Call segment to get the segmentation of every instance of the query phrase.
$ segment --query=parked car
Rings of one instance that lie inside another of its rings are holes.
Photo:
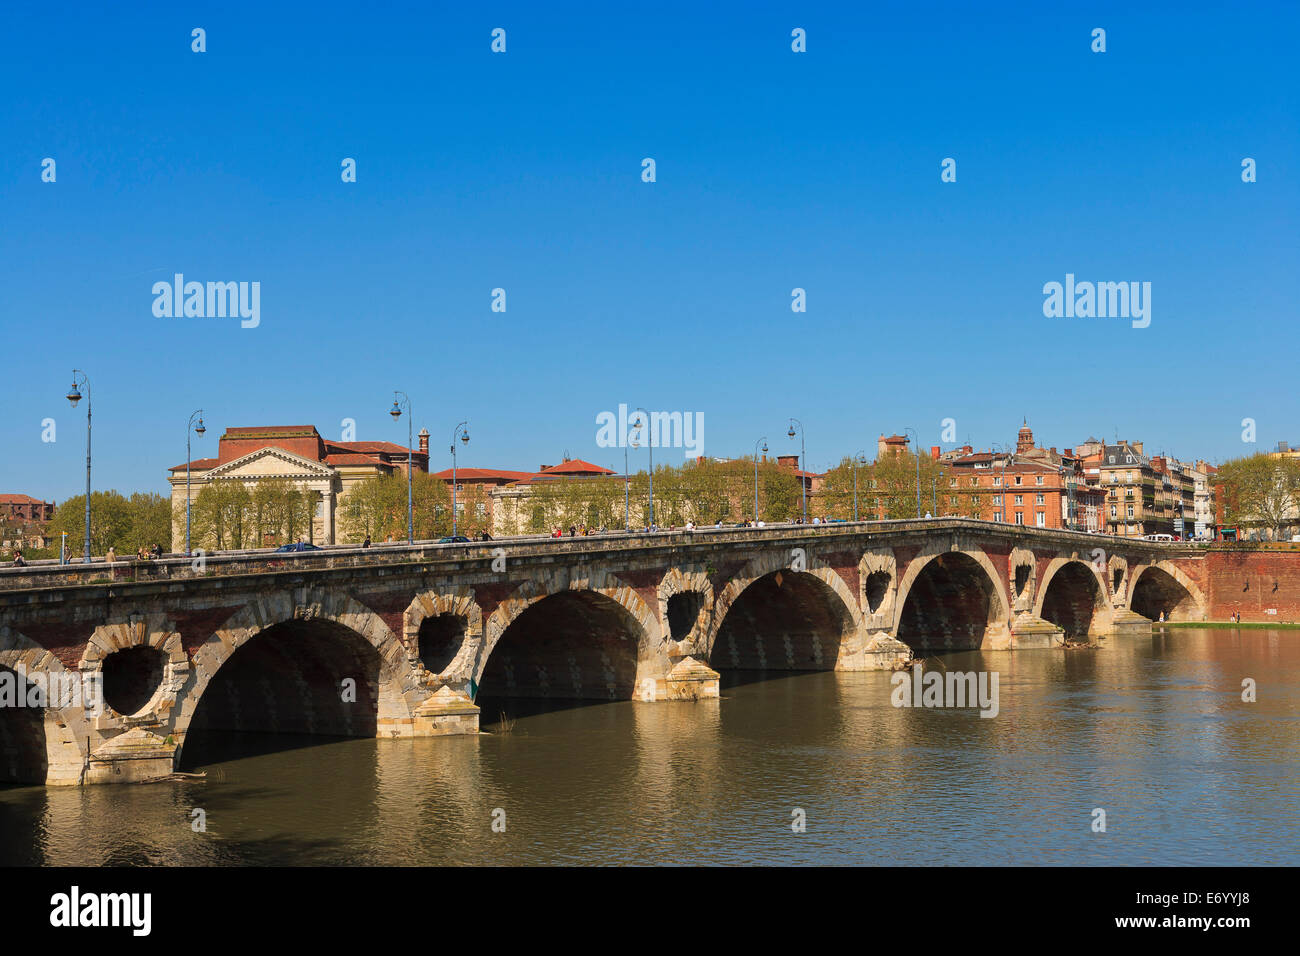
[[[440,539],[437,543],[441,544],[456,543],[470,543],[470,539],[468,537],[461,535],[457,535],[453,536],[447,536]]]
[[[297,542],[281,546],[275,549],[275,553],[300,552],[322,550],[318,546],[305,542]]]

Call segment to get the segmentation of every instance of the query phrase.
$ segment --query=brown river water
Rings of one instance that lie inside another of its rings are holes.
[[[1142,638],[1111,638],[1103,649],[947,654],[931,667],[998,673],[998,714],[984,719],[976,708],[894,707],[890,673],[723,672],[722,700],[673,703],[572,703],[482,699],[484,735],[412,740],[330,739],[248,735],[211,739],[201,765],[205,780],[78,788],[0,787],[0,862],[8,865],[473,864],[1300,864],[1300,630],[1177,629]],[[1244,678],[1256,681],[1257,702],[1242,702]],[[1105,810],[1105,832],[1094,832],[1095,809]],[[196,808],[207,825],[195,831]]]

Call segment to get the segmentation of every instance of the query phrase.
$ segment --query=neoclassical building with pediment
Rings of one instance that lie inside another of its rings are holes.
[[[316,544],[339,544],[337,520],[340,504],[354,486],[367,479],[407,471],[408,448],[389,442],[343,442],[324,439],[313,426],[286,426],[282,427],[231,427],[219,438],[217,458],[199,458],[188,463],[190,498],[196,498],[202,488],[214,482],[240,482],[251,491],[261,481],[286,479],[319,496],[310,540]],[[183,514],[186,497],[187,463],[169,468],[173,514],[180,514],[180,521],[173,521],[171,550],[183,551],[185,531]],[[409,450],[413,471],[428,471],[428,432],[421,430],[418,449]]]

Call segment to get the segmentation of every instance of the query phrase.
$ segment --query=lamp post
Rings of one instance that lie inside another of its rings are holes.
[[[408,486],[408,544],[413,544],[413,507],[412,484],[412,437],[413,417],[410,400],[406,393],[395,390],[393,395],[400,396],[405,405],[408,421],[408,466],[407,470]],[[402,416],[402,410],[396,397],[389,412],[395,422]]]
[[[650,430],[650,413],[643,408],[639,407],[634,411],[642,414],[643,418],[635,427],[638,433],[643,424],[647,427],[647,445],[649,457],[649,527],[653,530],[655,526],[654,517],[653,476],[653,436]]]
[[[74,409],[83,396],[78,387],[79,383],[84,388],[87,405],[87,438],[84,547],[83,562],[89,564],[91,560],[91,546],[90,542],[91,512],[91,402],[88,378],[84,372],[73,369],[73,382],[66,396]]]
[[[192,413],[187,424],[186,480],[186,539],[185,543],[187,556],[191,555],[191,496],[190,491],[191,469],[191,428],[194,424],[194,418],[198,415],[198,424],[193,428],[193,432],[201,436],[206,430],[203,421],[203,410],[201,409]]]
[[[640,447],[634,442],[629,442],[624,440],[625,460],[625,532],[630,532],[630,480],[628,454],[628,448],[630,443],[633,447]]]
[[[454,428],[450,450],[453,457],[453,499],[452,503],[453,525],[453,539],[457,534],[457,474],[456,441],[458,437],[463,444],[467,444],[470,437],[466,428],[462,433],[462,429],[468,422],[461,422]]]
[[[999,490],[1002,503],[1000,507],[1000,515],[1002,523],[1006,523],[1006,505],[1005,500],[1006,496],[1005,473],[1007,451],[1005,446],[999,443],[995,443],[991,446],[999,457],[1000,474],[999,479]]]
[[[761,452],[766,453],[768,449],[766,437],[762,437],[755,443],[754,468],[754,521],[756,526],[759,519],[759,472],[758,468],[759,460],[759,451],[758,444],[762,444]]]
[[[913,450],[916,457],[916,516],[919,520],[921,516],[920,460],[919,437],[916,432],[915,428],[909,427],[903,431],[912,433],[914,443]]]
[[[865,453],[860,451],[853,459],[853,476],[854,488],[853,511],[853,519],[855,523],[859,520],[858,499],[858,478],[857,473],[859,465],[866,465]]]
[[[806,471],[806,452],[803,422],[791,417],[789,430],[786,435],[791,438],[795,437],[795,425],[797,425],[801,443],[800,467],[797,472]],[[808,524],[807,501],[807,485],[802,474],[798,474],[802,492],[803,523]]]

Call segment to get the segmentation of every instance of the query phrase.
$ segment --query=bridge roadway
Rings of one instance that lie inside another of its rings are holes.
[[[463,544],[333,548],[294,554],[259,552],[0,569],[0,779],[66,784],[121,781],[164,774],[180,766],[187,737],[228,730],[395,737],[478,732],[478,695],[652,701],[718,697],[719,670],[891,669],[917,653],[973,649],[1013,651],[1150,631],[1151,619],[1204,620],[1209,606],[1205,547],[954,519],[926,519],[501,540]],[[62,681],[87,691],[74,701],[40,693]],[[5,706],[5,683],[13,690],[44,707]]]

